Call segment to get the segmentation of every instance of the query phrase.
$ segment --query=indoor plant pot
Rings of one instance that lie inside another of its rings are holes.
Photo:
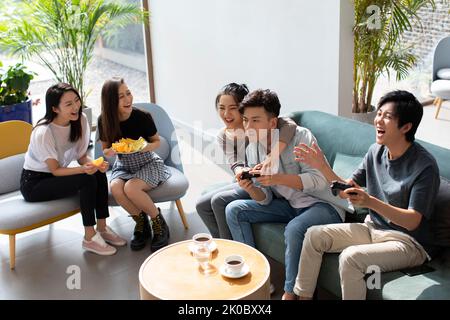
[[[21,120],[32,124],[32,101],[33,100],[29,99],[24,102],[22,102],[10,105],[4,105],[0,106],[0,122],[12,120]]]
[[[28,90],[30,82],[33,77],[34,73],[26,71],[24,65],[17,63],[18,64],[10,66],[5,72],[0,71],[0,121],[17,120],[21,120],[32,124],[32,101],[28,97]]]
[[[376,114],[377,113],[376,110],[373,110],[373,111],[362,113],[352,113],[351,116],[352,119],[355,120],[373,125]]]

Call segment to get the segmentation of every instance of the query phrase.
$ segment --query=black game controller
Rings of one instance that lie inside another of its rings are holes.
[[[343,191],[349,188],[353,188],[354,186],[337,181],[333,181],[331,185],[330,184],[331,191],[334,196],[337,196],[339,191]],[[358,193],[354,192],[350,192],[347,194],[351,195],[355,195]]]
[[[240,179],[243,180],[245,179],[250,180],[250,179],[260,177],[261,175],[256,173],[254,174],[253,174],[248,171],[243,171],[245,172],[242,172]]]

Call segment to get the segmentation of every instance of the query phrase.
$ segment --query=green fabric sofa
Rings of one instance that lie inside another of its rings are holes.
[[[375,140],[375,131],[373,126],[345,118],[317,111],[294,112],[288,116],[302,126],[310,129],[317,139],[328,160],[338,174],[344,178],[348,177],[359,164],[369,147]],[[366,299],[450,299],[450,248],[446,248],[440,256],[429,263],[436,271],[411,277],[399,271],[381,274],[381,289],[368,290]],[[257,249],[278,261],[284,264],[284,254],[285,250],[284,237],[285,224],[277,223],[262,223],[252,225]],[[341,298],[340,280],[338,269],[338,254],[325,254],[318,282],[318,288],[322,289],[338,298]],[[450,150],[424,142],[418,141],[435,156],[439,167],[441,176],[450,180]],[[349,221],[362,221],[366,213],[362,210],[357,214],[348,215]]]

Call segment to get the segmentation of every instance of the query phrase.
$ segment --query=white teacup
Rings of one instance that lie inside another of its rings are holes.
[[[192,238],[193,241],[196,246],[203,246],[201,245],[207,246],[208,246],[208,248],[212,241],[212,237],[211,234],[205,233],[196,233]]]
[[[241,273],[242,269],[244,265],[245,260],[244,259],[241,255],[231,255],[227,257],[224,259],[226,265],[227,271],[233,274],[237,274]]]

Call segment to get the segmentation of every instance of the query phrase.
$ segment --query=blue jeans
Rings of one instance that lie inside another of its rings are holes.
[[[310,207],[301,209],[297,217],[296,217],[289,222],[285,228],[285,242],[286,246],[285,257],[285,265],[286,271],[285,284],[284,288],[285,292],[293,293],[293,290],[298,272],[299,261],[303,244],[304,237],[308,228],[312,226],[319,225],[341,223],[342,220],[339,214],[329,203],[319,202]]]
[[[238,183],[233,183],[207,193],[203,195],[197,200],[196,209],[198,214],[214,238],[232,239],[232,237],[227,224],[225,216],[225,209],[228,204],[235,200],[242,199],[249,199],[250,197],[246,191],[239,187]]]
[[[234,201],[227,206],[225,211],[227,222],[234,240],[242,242],[255,247],[251,223],[269,222],[288,223],[285,230],[285,241],[286,245],[285,260],[286,274],[285,291],[292,293],[298,269],[299,260],[305,233],[310,226],[333,223],[340,223],[342,221],[337,211],[329,203],[318,202],[307,208],[292,208],[286,199],[275,199],[268,205],[261,205],[253,200],[238,200]]]

